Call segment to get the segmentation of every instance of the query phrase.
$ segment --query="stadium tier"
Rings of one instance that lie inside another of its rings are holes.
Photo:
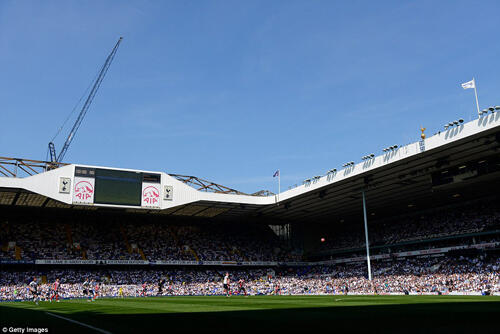
[[[337,266],[324,266],[268,269],[230,270],[232,295],[262,295],[279,294],[283,295],[336,294],[370,294],[374,292],[381,294],[463,294],[500,293],[499,256],[461,256],[448,258],[408,259],[403,261],[378,263],[375,267],[375,280],[369,281],[365,276],[365,264],[353,264]],[[122,288],[123,296],[134,297],[145,296],[208,295],[224,295],[222,280],[226,271],[212,269],[208,270],[185,269],[169,270],[112,270],[82,270],[55,269],[47,271],[6,271],[1,279],[0,299],[9,300],[21,299],[29,300],[31,294],[24,288],[32,277],[41,277],[50,282],[54,282],[57,278],[61,278],[61,298],[84,298],[83,283],[87,280],[100,283],[101,297],[119,297],[119,289]],[[42,295],[50,295],[50,285],[43,285]],[[244,282],[244,290],[240,290],[240,280]]]

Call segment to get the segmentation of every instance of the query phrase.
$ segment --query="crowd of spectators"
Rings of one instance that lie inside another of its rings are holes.
[[[248,295],[276,294],[291,295],[324,294],[377,294],[399,293],[415,294],[484,293],[500,293],[500,264],[498,255],[474,255],[476,256],[411,258],[381,262],[374,262],[372,267],[373,281],[367,280],[366,263],[354,263],[331,266],[285,267],[250,269],[229,269],[232,293],[237,293],[238,289],[237,281],[243,278]],[[61,298],[74,298],[83,297],[83,281],[94,280],[100,285],[100,296],[120,297],[120,288],[124,297],[134,297],[143,296],[143,284],[145,284],[145,296],[170,295],[223,295],[222,280],[226,268],[216,269],[186,269],[164,270],[159,269],[137,270],[81,270],[13,271],[4,271],[0,279],[0,300],[28,300],[32,297],[27,286],[34,276],[39,277],[43,283],[40,288],[42,296],[49,296],[50,284],[58,277],[62,283],[60,292]],[[162,288],[160,293],[159,286],[162,281]]]
[[[106,224],[91,222],[53,223],[15,223],[3,222],[0,234],[0,259],[16,259],[16,246],[19,253],[17,257],[23,260],[50,259],[126,260],[149,260],[227,261],[276,261],[299,260],[299,257],[290,253],[287,246],[281,242],[268,226],[243,224],[234,227],[220,224],[188,225],[175,225],[152,223],[124,223],[110,222]]]
[[[302,257],[291,250],[266,224],[229,224],[213,223],[176,225],[172,224],[131,221],[124,222],[116,220],[103,222],[87,221],[61,222],[57,221],[37,222],[9,222],[5,221],[0,223],[0,260],[30,260],[43,259],[66,260],[74,259],[105,260],[196,261],[301,261]],[[435,210],[383,220],[374,220],[368,223],[370,244],[374,250],[373,254],[400,251],[405,247],[412,249],[432,248],[444,244],[476,242],[471,236],[478,238],[498,238],[499,232],[494,235],[478,235],[486,231],[500,230],[500,208],[495,200],[481,200],[453,208]],[[330,225],[331,230],[324,231],[325,242],[318,242],[319,247],[312,252],[308,249],[310,258],[324,259],[336,252],[351,251],[349,255],[339,255],[348,258],[365,245],[363,226],[361,224]],[[453,236],[457,238],[470,234],[470,240],[454,240],[442,238]],[[432,243],[422,242],[433,239]]]
[[[458,209],[453,207],[420,214],[377,221],[373,220],[368,223],[370,246],[391,245],[407,242],[476,233],[492,230],[500,230],[500,208],[495,200],[477,202],[462,206]],[[325,242],[319,244],[319,250],[352,249],[364,247],[365,241],[364,228],[362,222],[358,224],[349,224],[348,226],[336,228],[329,232],[324,232]]]

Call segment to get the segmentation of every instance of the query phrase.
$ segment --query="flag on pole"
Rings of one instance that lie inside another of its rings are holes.
[[[280,171],[279,169],[273,174],[273,178],[276,177],[278,177],[278,194],[276,198],[276,200],[278,204],[279,205],[280,198],[279,200],[281,190],[279,189],[281,188],[280,183]]]
[[[479,116],[481,115],[479,107],[478,97],[476,84],[475,79],[474,77],[472,80],[461,84],[462,88],[465,89],[474,89],[476,103],[477,111]]]
[[[463,89],[470,89],[475,88],[475,81],[474,79],[472,80],[461,84],[461,85]]]

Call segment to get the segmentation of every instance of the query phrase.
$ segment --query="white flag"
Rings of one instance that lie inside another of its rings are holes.
[[[468,89],[475,88],[475,83],[474,79],[468,82],[462,83],[461,85],[463,89]]]

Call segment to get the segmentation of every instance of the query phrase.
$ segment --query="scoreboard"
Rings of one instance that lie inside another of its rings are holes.
[[[161,174],[118,170],[83,167],[76,166],[74,177],[73,204],[98,204],[119,205],[143,207],[160,207],[161,189]]]

